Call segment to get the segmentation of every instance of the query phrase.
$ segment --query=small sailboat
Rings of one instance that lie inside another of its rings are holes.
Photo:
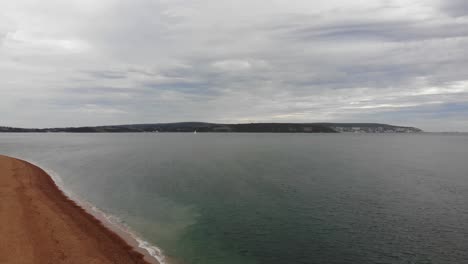
[[[196,134],[197,134],[197,131],[195,129],[193,133]]]

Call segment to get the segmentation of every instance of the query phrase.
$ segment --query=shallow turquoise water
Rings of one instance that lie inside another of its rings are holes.
[[[121,219],[146,239],[163,248],[166,253],[190,264],[283,263],[465,263],[468,259],[468,135],[416,134],[381,135],[327,134],[160,134],[0,134],[0,153],[30,160],[56,173],[62,178],[64,187],[79,196]]]

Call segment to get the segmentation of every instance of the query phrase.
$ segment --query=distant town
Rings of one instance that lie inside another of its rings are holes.
[[[332,126],[331,128],[338,132],[343,133],[345,132],[350,133],[415,133],[422,132],[422,130],[417,128],[411,127],[403,127],[386,125],[382,125],[376,124],[377,125],[369,126],[358,126],[360,125],[352,126]]]

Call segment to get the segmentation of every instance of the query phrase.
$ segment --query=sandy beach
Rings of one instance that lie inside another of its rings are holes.
[[[17,264],[41,263],[54,264],[64,263],[111,264],[125,264],[129,263],[148,264],[143,255],[137,251],[122,238],[107,228],[98,220],[64,195],[55,184],[49,175],[40,168],[24,161],[0,155],[0,263]]]

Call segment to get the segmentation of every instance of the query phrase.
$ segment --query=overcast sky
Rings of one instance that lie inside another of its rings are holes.
[[[468,1],[461,0],[192,0],[16,0],[0,1],[0,125],[27,127],[45,127],[189,121],[228,122],[378,122],[416,126],[428,131],[468,131]]]

